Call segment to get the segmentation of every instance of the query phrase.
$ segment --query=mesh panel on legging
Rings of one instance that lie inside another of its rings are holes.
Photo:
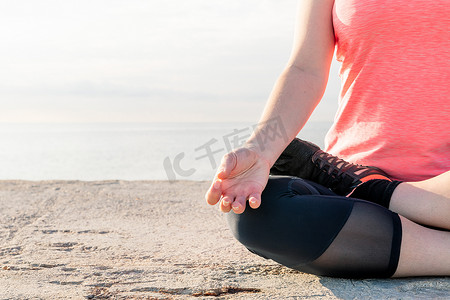
[[[257,209],[246,208],[243,214],[228,213],[227,218],[231,229],[235,237],[252,252],[298,270],[320,275],[344,277],[390,277],[395,271],[399,255],[401,236],[401,225],[398,215],[378,205],[365,201],[338,196],[324,187],[295,177],[272,176],[263,192],[261,206]]]
[[[399,255],[401,238],[401,224],[398,215],[379,206],[364,201],[349,199],[355,201],[353,207],[351,214],[337,236],[323,254],[312,262],[298,268],[303,271],[320,275],[339,277],[361,278],[368,277],[389,277],[393,275],[397,267]]]

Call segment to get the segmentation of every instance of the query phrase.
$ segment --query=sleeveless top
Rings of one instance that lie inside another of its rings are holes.
[[[340,74],[342,82],[339,100],[339,106],[334,123],[327,134],[325,142],[325,150],[351,162],[379,167],[385,171],[394,179],[408,181],[424,180],[450,170],[450,0],[335,0],[332,14],[336,44],[336,59],[342,63]]]

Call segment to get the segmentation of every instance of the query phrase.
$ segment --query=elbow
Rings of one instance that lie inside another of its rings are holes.
[[[325,91],[328,80],[328,72],[319,71],[297,64],[288,64],[285,68],[283,72],[284,76],[293,80],[297,84],[303,86],[303,90],[308,90],[313,96],[314,98],[318,99],[322,98]]]

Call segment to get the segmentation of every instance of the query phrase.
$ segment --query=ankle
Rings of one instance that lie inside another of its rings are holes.
[[[361,184],[353,190],[349,197],[360,199],[372,202],[380,205],[386,208],[389,208],[390,202],[394,191],[399,184],[403,182],[399,181],[392,181],[388,179],[374,179],[365,182]]]

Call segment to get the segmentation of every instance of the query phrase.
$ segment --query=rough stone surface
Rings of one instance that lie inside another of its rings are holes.
[[[30,182],[26,181],[0,181],[0,299],[246,299],[439,299],[450,298],[450,277],[377,280],[347,280],[315,276],[294,271],[250,253],[232,237],[222,214],[214,207],[207,206],[203,196],[210,183],[204,182],[183,181],[171,183],[164,181],[101,181],[97,182],[59,181]]]

